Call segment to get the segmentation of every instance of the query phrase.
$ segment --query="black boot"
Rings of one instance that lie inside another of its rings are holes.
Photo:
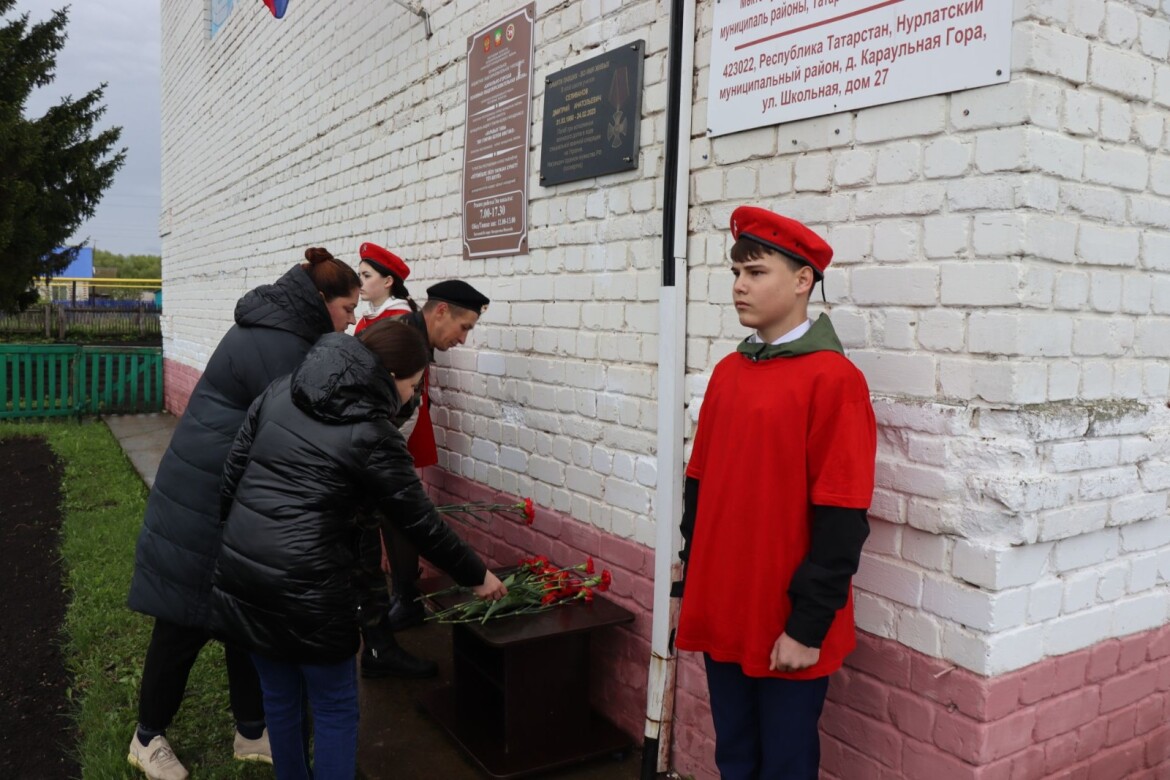
[[[426,617],[426,611],[421,601],[416,600],[417,593],[396,593],[390,597],[390,606],[387,613],[388,625],[391,631],[401,631],[423,624]]]
[[[413,656],[403,648],[391,637],[389,642],[375,650],[367,646],[363,650],[361,657],[361,677],[373,679],[388,677],[419,679],[434,677],[438,674],[438,666],[435,662]]]

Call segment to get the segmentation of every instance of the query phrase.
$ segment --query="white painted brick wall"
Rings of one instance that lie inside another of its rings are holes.
[[[845,346],[870,383],[881,432],[871,535],[856,583],[859,626],[987,675],[1166,622],[1170,566],[1170,409],[1170,155],[1167,151],[1170,98],[1170,6],[1150,0],[1016,0],[1011,82],[711,138],[704,133],[712,3],[699,3],[696,100],[691,155],[686,362],[688,447],[711,369],[745,335],[731,307],[727,217],[740,202],[758,203],[805,221],[828,238],[836,253],[826,281],[829,311]],[[494,302],[465,347],[440,355],[435,412],[444,467],[565,512],[604,531],[652,545],[655,489],[656,370],[667,30],[662,8],[649,2],[538,4],[529,255],[463,262],[460,241],[466,36],[516,6],[451,0],[430,7],[435,37],[398,6],[303,0],[280,23],[238,5],[217,39],[208,40],[202,4],[164,0],[164,273],[167,289],[165,357],[201,369],[229,322],[237,295],[284,272],[310,245],[323,245],[350,262],[363,239],[398,248],[412,262],[410,285],[420,298],[433,280],[460,276],[483,288]],[[640,167],[633,172],[549,188],[537,183],[544,76],[620,42],[647,39]]]
[[[923,380],[911,382],[880,369],[892,363],[873,350],[985,356],[936,359],[938,396],[976,405],[991,402],[1004,408],[1002,425],[951,434],[950,463],[963,463],[963,500],[902,498],[930,479],[894,480],[907,463],[938,463],[935,457],[907,447],[903,415],[878,414],[883,428],[878,496],[874,504],[876,538],[859,576],[859,623],[920,650],[989,674],[1020,667],[1032,661],[1166,623],[1170,528],[1165,501],[1170,474],[1160,442],[1167,434],[1164,382],[1170,331],[1164,324],[1170,245],[1165,234],[1169,168],[1164,153],[1166,100],[1150,103],[1165,53],[1166,8],[1152,12],[1140,3],[1074,4],[1017,4],[1016,61],[1023,70],[1065,80],[1065,87],[1016,79],[1009,87],[1028,99],[1009,101],[1018,118],[989,121],[973,110],[984,89],[953,98],[949,116],[961,133],[924,141],[924,180],[969,174],[946,192],[946,209],[922,219],[921,254],[872,251],[872,262],[911,264],[925,256],[940,268],[938,304],[916,303],[862,290],[864,261],[851,263],[849,297],[870,320],[859,361],[874,387],[918,408]],[[936,565],[907,534],[922,534],[923,528],[950,540],[947,574],[974,587],[955,586],[931,573]],[[1019,628],[994,622],[993,597],[1014,590],[1027,594]],[[897,323],[916,321],[917,346],[890,337],[891,304],[919,311],[915,321],[899,309]],[[921,602],[909,607],[906,586],[916,568],[925,577]],[[1013,185],[993,177],[1004,171],[1039,174]],[[883,155],[858,145],[848,151],[855,163]],[[1114,422],[1136,423],[1134,443]],[[859,174],[854,182],[872,187],[881,181]],[[983,177],[981,187],[970,181],[970,166]],[[1040,374],[1021,360],[1046,362]],[[883,213],[867,204],[853,215]],[[1009,212],[995,211],[1016,191]]]

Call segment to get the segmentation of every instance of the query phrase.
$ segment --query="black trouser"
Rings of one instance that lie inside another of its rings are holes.
[[[368,526],[362,525],[359,533],[358,570],[357,582],[363,639],[368,647],[378,650],[382,649],[393,640],[392,633],[381,629],[390,607],[390,595],[386,576],[381,569],[382,547],[382,529],[376,525]],[[418,596],[417,587],[419,556],[416,548],[400,532],[392,531],[386,540],[387,554],[391,564],[391,579],[395,593],[412,600]]]
[[[828,677],[805,680],[748,677],[737,663],[716,662],[704,653],[710,705],[715,732],[715,763],[723,780],[817,780],[819,773],[820,749],[818,725],[828,688]]]
[[[179,625],[156,618],[144,665],[139,701],[139,723],[147,731],[163,733],[172,722],[182,701],[190,672],[200,651],[212,638],[206,631]],[[240,649],[224,645],[229,687],[230,707],[237,723],[250,724],[264,723],[263,702],[259,678],[248,653]]]
[[[400,532],[396,530],[391,531],[386,541],[387,553],[391,570],[390,577],[394,593],[411,601],[419,596],[418,587],[420,556],[416,547]]]

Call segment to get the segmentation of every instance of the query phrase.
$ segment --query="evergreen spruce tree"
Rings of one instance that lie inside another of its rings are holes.
[[[104,190],[110,185],[125,156],[124,148],[111,154],[120,136],[121,127],[94,133],[95,125],[106,109],[100,104],[105,83],[78,99],[66,97],[38,118],[25,118],[23,109],[32,90],[53,81],[57,55],[66,41],[67,10],[58,11],[42,23],[30,24],[28,14],[8,19],[16,0],[0,0],[0,311],[24,309],[37,299],[32,287],[37,278],[59,273],[75,258],[79,245],[54,254],[94,211]]]

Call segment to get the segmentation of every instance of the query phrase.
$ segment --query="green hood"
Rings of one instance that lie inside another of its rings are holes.
[[[830,351],[844,354],[844,350],[827,315],[822,313],[813,323],[808,332],[796,340],[776,345],[750,342],[746,339],[738,345],[737,351],[754,361],[765,360],[778,357],[794,357],[821,351]]]

